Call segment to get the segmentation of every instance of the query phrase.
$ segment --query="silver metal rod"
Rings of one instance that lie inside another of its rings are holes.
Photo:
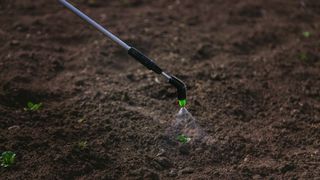
[[[85,14],[71,4],[65,0],[59,0],[62,4],[73,12],[87,22],[93,26],[109,38],[124,48],[124,49],[129,50],[131,47],[124,42],[120,39],[114,35],[109,31],[96,22]]]
[[[164,72],[160,73],[168,80],[172,79],[171,78],[171,76]]]

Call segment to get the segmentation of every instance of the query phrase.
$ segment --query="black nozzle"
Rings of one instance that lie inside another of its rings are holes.
[[[185,100],[186,98],[186,86],[181,80],[174,76],[171,76],[170,80],[169,78],[169,83],[176,87],[178,96],[178,100]]]
[[[128,50],[128,54],[130,55],[138,61],[143,65],[149,69],[159,74],[160,74],[163,72],[161,68],[156,64],[155,64],[153,60],[152,60],[136,49],[132,47]],[[169,76],[168,74],[169,83],[174,86],[177,90],[177,92],[179,103],[180,106],[183,107],[186,105],[186,85],[179,79],[174,76]]]

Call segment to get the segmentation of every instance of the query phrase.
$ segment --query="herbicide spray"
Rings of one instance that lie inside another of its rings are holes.
[[[181,143],[192,141],[196,141],[200,140],[205,136],[204,132],[201,128],[196,122],[195,118],[189,113],[185,107],[182,107],[176,116],[170,127],[168,128],[166,133],[171,137],[176,137],[178,141],[183,142]]]

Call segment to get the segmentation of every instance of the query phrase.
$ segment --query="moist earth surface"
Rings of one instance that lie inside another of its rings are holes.
[[[196,2],[192,0],[157,1],[137,0],[106,1],[98,0],[79,0],[72,3],[130,44],[154,59],[162,68],[183,80],[188,86],[188,110],[195,118],[198,136],[187,143],[178,142],[171,132],[179,110],[174,89],[160,77],[146,69],[128,56],[126,52],[55,1],[49,0],[0,0],[0,153],[11,150],[16,153],[16,163],[10,168],[0,167],[1,179],[289,179],[316,179],[320,177],[320,0],[287,1],[269,0],[204,0]],[[24,110],[29,101],[42,104],[41,109],[34,111]]]

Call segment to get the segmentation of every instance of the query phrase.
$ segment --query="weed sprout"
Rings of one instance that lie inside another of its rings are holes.
[[[27,105],[26,109],[25,107],[24,110],[29,111],[35,111],[39,110],[42,106],[42,103],[38,103],[28,102]]]
[[[81,141],[79,142],[78,143],[78,148],[81,150],[83,150],[87,148],[88,146],[88,145],[87,141]]]
[[[308,56],[307,53],[301,52],[299,55],[299,59],[303,61],[307,61],[308,60]]]
[[[12,166],[15,162],[16,154],[14,152],[8,151],[4,151],[6,152],[3,152],[0,158],[0,160],[1,166],[6,168]]]
[[[187,135],[180,134],[182,135],[178,135],[177,138],[177,140],[183,144],[188,143],[191,139],[192,138],[185,136]]]
[[[302,34],[305,38],[309,38],[311,35],[311,33],[307,31],[304,31]]]

